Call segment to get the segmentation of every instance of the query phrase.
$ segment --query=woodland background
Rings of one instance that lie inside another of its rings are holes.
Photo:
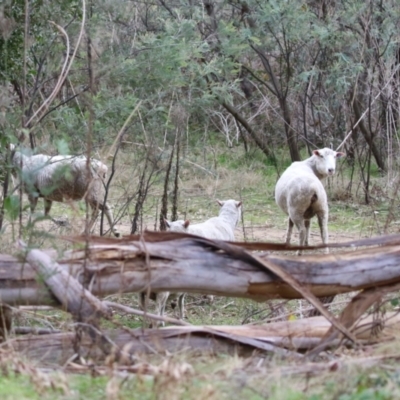
[[[1,8],[0,23],[1,138],[3,147],[7,141],[22,141],[33,148],[41,144],[48,151],[96,154],[117,139],[135,144],[134,152],[142,154],[157,174],[161,173],[158,163],[169,156],[178,138],[181,143],[179,158],[186,158],[189,150],[209,154],[218,146],[239,147],[246,153],[255,148],[264,154],[264,164],[282,170],[281,158],[290,155],[290,161],[300,160],[315,148],[330,146],[336,149],[349,134],[343,148],[347,155],[347,163],[360,166],[365,202],[369,201],[371,168],[395,177],[397,168],[399,109],[399,9],[397,1],[201,1],[160,1],[4,1]]]

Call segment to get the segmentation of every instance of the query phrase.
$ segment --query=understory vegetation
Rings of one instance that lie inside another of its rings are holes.
[[[297,400],[335,399],[346,400],[386,400],[399,398],[399,378],[395,362],[386,362],[379,367],[364,367],[349,359],[356,356],[348,353],[348,362],[344,362],[338,370],[338,364],[330,363],[327,369],[319,372],[316,377],[309,370],[311,365],[304,365],[309,368],[284,366],[279,360],[268,360],[255,356],[250,359],[245,359],[235,356],[193,355],[189,351],[182,355],[175,355],[151,360],[155,369],[152,376],[113,371],[107,368],[94,368],[92,376],[64,371],[47,372],[43,370],[39,372],[35,366],[26,361],[21,360],[15,361],[13,354],[2,352],[3,375],[0,381],[0,390],[4,399],[71,399],[135,399],[240,399],[259,400],[267,398]],[[146,366],[147,360],[142,358],[138,361]],[[361,360],[368,363],[368,357]]]

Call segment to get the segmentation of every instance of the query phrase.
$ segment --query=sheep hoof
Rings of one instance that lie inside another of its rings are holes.
[[[68,217],[60,217],[58,218],[52,218],[53,223],[54,223],[58,226],[62,227],[63,226],[67,226],[71,225],[69,223]]]

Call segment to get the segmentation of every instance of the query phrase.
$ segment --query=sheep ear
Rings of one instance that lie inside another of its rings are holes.
[[[321,157],[321,155],[319,151],[320,150],[313,150],[313,154],[317,156]]]
[[[217,203],[222,207],[224,203],[224,201],[217,200]]]
[[[343,152],[336,152],[336,158],[340,158],[345,156],[346,154]]]
[[[185,220],[183,225],[185,229],[188,228],[188,227],[190,223],[190,221],[189,220]]]
[[[164,221],[167,227],[170,228],[171,226],[171,222],[164,218]]]
[[[242,203],[242,201],[240,201],[236,203],[236,207],[238,208],[241,207]]]

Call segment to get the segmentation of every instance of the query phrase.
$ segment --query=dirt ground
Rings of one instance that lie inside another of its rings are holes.
[[[284,243],[286,235],[286,229],[283,227],[279,229],[275,227],[256,225],[244,225],[240,224],[235,231],[235,237],[237,241],[267,242]],[[65,219],[66,225],[58,225],[51,221],[43,221],[37,224],[38,228],[51,233],[62,235],[74,235],[83,233],[84,223],[84,219],[77,217]],[[342,233],[333,231],[329,231],[329,239],[330,243],[343,242],[360,239],[360,234],[350,232]],[[316,222],[311,224],[310,240],[310,244],[322,244],[318,224]],[[121,235],[130,235],[131,225],[125,221],[116,225]],[[292,244],[297,244],[299,239],[296,229],[293,229]],[[144,229],[154,230],[153,222],[150,222],[144,226]],[[94,228],[94,234],[99,234],[99,222],[97,221]],[[108,223],[104,224],[105,229],[108,229]],[[63,220],[60,216],[57,220]]]
[[[236,228],[235,235],[237,240],[240,241],[245,239],[244,231],[246,235],[247,240],[265,242],[264,241],[281,243],[285,241],[286,235],[286,230],[284,229],[271,228],[259,226],[254,226],[246,227],[245,225],[244,230],[241,227]],[[331,243],[340,242],[344,242],[359,239],[359,235],[355,234],[347,233],[329,232],[330,241]],[[316,225],[311,229],[310,236],[310,244],[322,244],[321,238],[318,230],[318,226]],[[299,239],[296,231],[294,228],[292,238],[292,244],[297,244]]]

